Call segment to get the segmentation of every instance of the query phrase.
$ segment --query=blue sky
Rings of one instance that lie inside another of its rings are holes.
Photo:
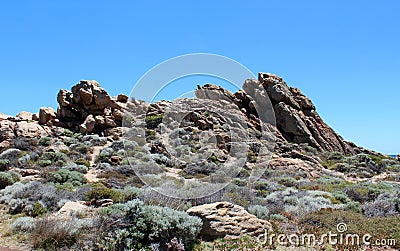
[[[23,110],[34,112],[41,106],[56,106],[56,94],[60,88],[68,89],[81,79],[96,79],[113,95],[130,92],[134,84],[148,69],[165,60],[183,54],[201,52],[220,54],[238,61],[255,73],[262,71],[275,73],[283,77],[289,85],[298,87],[312,99],[323,119],[345,138],[368,148],[390,154],[400,153],[399,115],[400,59],[400,1],[324,1],[318,0],[280,1],[141,1],[54,1],[0,1],[0,8],[0,112],[13,115]]]

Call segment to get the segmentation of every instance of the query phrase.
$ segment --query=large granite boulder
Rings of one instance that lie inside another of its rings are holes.
[[[265,233],[266,229],[268,231],[272,230],[272,225],[267,221],[260,219],[246,211],[243,207],[227,202],[217,202],[210,204],[206,204],[190,208],[187,212],[191,215],[197,216],[201,218],[203,222],[203,226],[200,233],[205,240],[211,240],[219,238],[230,238],[235,239],[244,236],[258,236]]]

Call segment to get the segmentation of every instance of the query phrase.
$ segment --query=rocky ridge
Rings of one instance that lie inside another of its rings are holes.
[[[329,151],[338,151],[347,154],[352,154],[362,151],[353,143],[347,142],[330,127],[326,124],[318,114],[314,105],[311,100],[307,97],[297,88],[289,87],[283,79],[277,75],[266,73],[259,73],[258,80],[246,80],[243,87],[244,89],[234,93],[217,86],[209,84],[198,88],[196,94],[198,98],[205,98],[217,100],[222,99],[228,100],[236,104],[247,116],[249,120],[255,124],[259,116],[254,106],[254,100],[251,94],[255,90],[262,88],[266,93],[271,103],[264,106],[272,105],[275,116],[269,116],[276,119],[276,127],[278,130],[274,132],[279,142],[286,141],[300,144],[305,143],[320,150]],[[207,95],[204,95],[204,90],[207,90]],[[268,111],[268,109],[261,109],[260,111]]]
[[[121,94],[112,98],[95,80],[82,80],[69,90],[60,90],[57,96],[59,106],[56,112],[50,107],[42,107],[38,113],[21,112],[14,117],[0,114],[0,172],[10,181],[1,188],[13,183],[16,176],[27,183],[15,185],[32,187],[39,190],[55,189],[51,184],[65,182],[63,175],[69,175],[75,189],[85,188],[78,197],[67,197],[73,202],[67,202],[62,196],[45,206],[58,217],[101,207],[109,207],[119,199],[115,196],[125,187],[134,187],[135,194],[150,204],[164,203],[165,196],[146,190],[148,183],[138,177],[137,166],[143,176],[155,182],[154,190],[177,192],[170,188],[175,184],[184,184],[190,181],[194,191],[205,189],[207,197],[170,197],[166,203],[177,204],[176,208],[189,208],[187,212],[202,219],[201,237],[206,240],[225,238],[239,238],[243,235],[258,236],[266,230],[271,230],[271,223],[285,226],[296,232],[298,228],[295,220],[299,213],[315,212],[325,208],[333,210],[354,206],[359,211],[362,204],[351,204],[353,200],[363,204],[366,208],[374,206],[369,202],[377,199],[373,193],[360,194],[359,182],[384,182],[393,187],[400,184],[398,160],[364,149],[344,140],[320,118],[313,103],[300,90],[290,87],[279,76],[260,72],[258,79],[246,80],[242,89],[234,94],[214,84],[200,85],[196,91],[197,99],[180,99],[172,101],[160,101],[149,105]],[[30,212],[34,200],[26,198],[16,210]],[[212,185],[219,183],[219,178],[228,178],[229,185],[220,190],[212,190]],[[261,166],[265,167],[255,183],[249,182],[251,174]],[[259,149],[266,140],[269,144],[268,156],[262,156]],[[233,150],[239,142],[246,145],[244,152],[235,154]],[[129,131],[127,126],[131,127],[134,140],[126,139],[122,132]],[[216,175],[220,169],[233,172],[225,177]],[[223,169],[226,163],[233,163],[234,169]],[[395,204],[387,213],[397,213]],[[34,192],[31,197],[36,198],[41,194]],[[12,205],[16,200],[5,203]],[[91,190],[93,198],[87,195]],[[204,180],[209,183],[199,183]]]

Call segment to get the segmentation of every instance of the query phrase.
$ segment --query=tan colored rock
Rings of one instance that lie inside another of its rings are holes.
[[[20,120],[24,120],[29,121],[27,120],[32,120],[32,118],[33,114],[29,112],[23,111],[21,112],[16,115],[16,119]]]
[[[117,109],[113,111],[112,116],[115,120],[122,121],[124,116],[124,113],[120,110]]]
[[[267,221],[260,219],[246,211],[243,207],[227,202],[217,202],[215,203],[202,205],[190,208],[187,212],[191,215],[200,217],[203,221],[203,227],[200,233],[205,240],[212,240],[218,238],[230,238],[235,239],[244,236],[258,236],[265,233],[265,230],[272,230],[272,225]]]
[[[15,126],[15,122],[8,120],[0,120],[0,141],[9,141],[13,139],[15,135],[14,132]]]
[[[56,118],[56,114],[53,108],[49,107],[41,107],[39,113],[39,124],[44,125],[48,123],[50,121]]]
[[[269,168],[275,170],[283,170],[286,172],[290,172],[297,173],[301,170],[305,174],[309,176],[309,178],[312,177],[311,172],[314,171],[320,172],[323,168],[321,165],[314,163],[310,161],[294,158],[285,158],[279,157],[271,160],[268,164]]]
[[[71,201],[67,202],[66,202],[62,208],[56,213],[56,216],[65,216],[67,217],[72,215],[75,214],[86,211],[88,208],[88,207],[78,202],[74,202]]]
[[[22,177],[33,176],[41,174],[39,170],[31,169],[19,169],[17,170],[16,168],[15,172],[16,170]]]
[[[31,122],[23,121],[21,122],[15,123],[15,128],[14,132],[16,137],[39,138],[38,137],[49,135],[48,131],[45,130],[42,126],[37,123],[39,122]]]
[[[109,127],[115,127],[116,125],[115,121],[114,120],[111,116],[107,116],[106,118],[105,116],[105,125]]]
[[[69,151],[69,147],[62,142],[60,141],[56,141],[58,142],[55,142],[48,147],[47,146],[47,151],[54,152],[65,152]]]
[[[0,122],[2,120],[6,120],[10,118],[12,118],[12,116],[8,115],[5,114],[0,112]]]
[[[84,122],[80,125],[80,131],[83,133],[89,133],[93,131],[96,123],[95,117],[94,119],[93,115],[88,115]]]
[[[57,97],[57,102],[58,102],[60,106],[65,107],[69,106],[71,104],[72,100],[72,92],[71,92],[67,90],[61,89],[58,94]]]

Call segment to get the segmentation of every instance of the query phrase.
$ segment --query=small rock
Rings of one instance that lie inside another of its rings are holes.
[[[121,160],[122,159],[118,156],[111,156],[110,161],[111,159],[111,162],[115,163],[119,163]]]
[[[70,201],[68,202],[66,202],[62,208],[56,213],[56,216],[70,216],[73,214],[74,214],[85,211],[89,208],[88,207],[78,202],[74,202]]]
[[[40,171],[39,170],[31,169],[19,169],[18,171],[21,176],[23,177],[32,176],[39,175],[40,173]]]
[[[90,115],[92,114],[88,115],[84,122],[80,125],[80,131],[83,133],[89,133],[93,131],[96,123],[96,121],[93,116],[94,115]]]
[[[128,96],[123,94],[119,94],[117,97],[117,101],[123,103],[127,103],[129,99],[129,98]]]
[[[37,121],[39,121],[39,113],[33,113],[32,116],[32,120]]]

